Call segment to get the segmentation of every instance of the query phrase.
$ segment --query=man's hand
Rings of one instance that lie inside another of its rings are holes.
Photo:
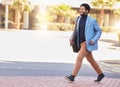
[[[73,39],[70,39],[69,41],[70,43],[70,47],[73,43],[74,45]]]
[[[88,42],[91,44],[89,45],[94,45],[94,42],[92,41]]]

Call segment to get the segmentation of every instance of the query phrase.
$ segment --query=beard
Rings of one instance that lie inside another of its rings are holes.
[[[87,15],[85,11],[84,13],[80,14],[80,16],[84,16]]]

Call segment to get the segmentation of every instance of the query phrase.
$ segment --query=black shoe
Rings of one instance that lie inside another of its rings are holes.
[[[69,76],[65,76],[65,79],[69,82],[74,82],[74,77],[76,76],[71,75]]]
[[[99,75],[98,75],[97,79],[93,82],[100,82],[105,76],[103,73]]]

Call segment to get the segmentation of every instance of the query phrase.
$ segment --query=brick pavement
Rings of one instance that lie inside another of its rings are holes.
[[[98,82],[93,82],[95,78],[96,79],[95,77],[91,77],[81,76],[76,77],[76,81],[73,83],[69,83],[65,80],[63,76],[35,76],[37,77],[24,76],[26,77],[20,76],[21,77],[17,76],[14,77],[10,76],[12,77],[8,76],[10,77],[4,76],[0,76],[0,87],[120,87],[120,79],[116,78],[104,78],[101,82],[97,83]]]

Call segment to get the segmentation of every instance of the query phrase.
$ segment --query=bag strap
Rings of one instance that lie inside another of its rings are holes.
[[[76,20],[75,27],[73,33],[73,38],[75,38],[77,30],[76,31],[77,27],[77,23],[80,16],[78,16]]]

